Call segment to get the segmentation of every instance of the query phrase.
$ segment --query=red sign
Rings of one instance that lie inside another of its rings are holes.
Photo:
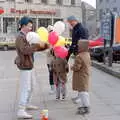
[[[54,11],[52,11],[44,10],[45,11],[41,10],[38,11],[30,9],[30,11],[26,10],[28,9],[22,10],[16,10],[15,8],[11,8],[10,11],[10,13],[23,14],[28,14],[26,13],[33,14],[44,14],[55,15],[57,13]]]
[[[11,8],[10,11],[12,13],[25,14],[27,14],[27,9],[23,10],[17,10],[13,8]]]
[[[39,10],[41,11],[30,10],[30,14],[48,14],[55,15],[57,13],[54,11],[45,11]]]

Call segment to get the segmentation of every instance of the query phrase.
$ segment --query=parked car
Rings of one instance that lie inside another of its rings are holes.
[[[2,50],[7,51],[9,49],[15,49],[15,36],[4,35],[0,35],[0,49],[4,49]]]
[[[91,58],[97,60],[99,62],[103,62],[104,60],[104,46],[98,46],[96,47],[90,48],[90,52]],[[120,61],[120,44],[117,44],[113,45],[112,49],[113,47],[113,54],[112,52],[113,58],[113,62],[115,62]],[[106,57],[108,57],[108,52],[109,54],[108,46],[105,51]]]

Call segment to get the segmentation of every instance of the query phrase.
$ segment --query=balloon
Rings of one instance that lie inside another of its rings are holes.
[[[68,53],[68,49],[64,47],[60,46],[56,46],[58,47],[54,47],[54,52],[56,57],[65,58],[67,57]]]
[[[48,38],[49,43],[54,46],[57,42],[59,38],[57,33],[53,31],[54,32],[50,32]]]
[[[65,30],[65,26],[64,22],[60,21],[57,21],[54,25],[54,31],[58,33],[60,36]]]
[[[59,38],[56,44],[54,45],[57,46],[64,46],[66,42],[64,37],[60,36],[59,37]]]
[[[37,32],[40,37],[41,41],[48,42],[48,32],[46,28],[44,27],[40,27],[37,31]]]
[[[38,34],[34,32],[28,32],[28,34],[26,36],[26,40],[31,44],[36,43],[40,43],[40,38]]]

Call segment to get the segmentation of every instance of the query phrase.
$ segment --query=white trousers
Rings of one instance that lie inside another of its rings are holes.
[[[78,92],[78,95],[80,99],[80,107],[89,107],[90,105],[89,93],[87,92]]]
[[[20,94],[19,102],[19,106],[24,106],[25,107],[29,102],[33,91],[34,81],[35,83],[35,78],[34,71],[30,70],[21,70],[20,72],[20,76],[19,91],[19,96]]]

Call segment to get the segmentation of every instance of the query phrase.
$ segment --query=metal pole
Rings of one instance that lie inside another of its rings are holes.
[[[110,44],[108,57],[109,59],[109,64],[108,62],[109,67],[112,67],[113,57],[113,49],[112,48],[114,36],[114,16],[110,10],[111,20],[111,37]]]

